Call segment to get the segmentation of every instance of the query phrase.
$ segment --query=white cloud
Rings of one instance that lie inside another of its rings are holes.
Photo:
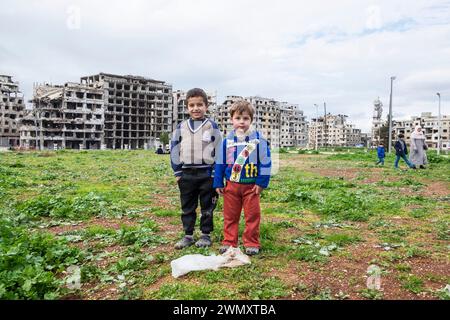
[[[321,0],[306,4],[299,1],[242,1],[176,0],[86,1],[22,1],[12,2],[0,12],[0,73],[14,75],[29,99],[34,81],[44,81],[58,83],[78,80],[80,76],[101,72],[142,75],[171,82],[175,89],[201,86],[212,91],[217,90],[220,98],[228,94],[251,95],[257,94],[299,104],[308,116],[315,116],[314,103],[327,102],[329,112],[349,114],[351,121],[366,130],[370,127],[373,100],[380,95],[387,111],[389,92],[389,79],[392,74],[397,76],[394,86],[394,115],[413,115],[435,107],[435,91],[443,92],[443,111],[449,91],[450,49],[450,2],[438,0],[327,1]]]

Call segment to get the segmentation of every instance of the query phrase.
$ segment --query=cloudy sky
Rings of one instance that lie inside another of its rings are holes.
[[[352,122],[365,131],[369,131],[374,100],[379,96],[384,105],[384,117],[389,105],[390,76],[395,76],[393,105],[395,118],[405,118],[424,111],[437,112],[437,91],[442,93],[442,110],[450,115],[450,1],[432,0],[388,0],[384,1],[348,0],[282,1],[246,0],[130,0],[126,1],[106,0],[39,1],[27,0],[10,1],[0,0],[0,74],[12,75],[19,82],[27,99],[31,98],[33,82],[48,82],[59,84],[69,81],[78,81],[81,76],[102,72],[139,75],[169,82],[176,89],[188,89],[194,86],[217,92],[220,102],[227,95],[258,95],[299,104],[309,118],[316,114],[315,104],[327,103],[327,112],[347,114]]]

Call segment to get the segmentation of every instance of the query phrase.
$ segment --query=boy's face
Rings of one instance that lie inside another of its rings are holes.
[[[187,104],[188,112],[190,116],[193,120],[199,120],[203,119],[206,113],[208,107],[207,106],[204,101],[202,97],[192,97],[188,99]]]
[[[238,132],[244,133],[248,131],[252,122],[252,120],[250,116],[247,112],[239,113],[235,112],[231,120],[232,122],[233,128]]]

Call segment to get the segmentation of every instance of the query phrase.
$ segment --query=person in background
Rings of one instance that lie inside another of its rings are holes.
[[[158,154],[164,154],[164,151],[161,144],[156,151],[155,153]]]
[[[380,164],[384,166],[385,152],[384,144],[381,142],[380,142],[377,148],[378,163],[377,161],[376,165]]]
[[[425,141],[425,136],[423,133],[421,126],[416,126],[414,131],[411,135],[410,154],[410,162],[417,167],[418,165],[421,169],[425,169],[425,165],[429,162],[427,162],[426,151],[428,148]]]
[[[399,133],[398,138],[398,139],[395,144],[394,147],[396,151],[396,159],[394,165],[395,168],[398,169],[398,165],[400,158],[402,158],[408,166],[409,168],[416,169],[415,165],[411,163],[410,162],[406,156],[408,152],[406,144],[404,140],[404,135]]]

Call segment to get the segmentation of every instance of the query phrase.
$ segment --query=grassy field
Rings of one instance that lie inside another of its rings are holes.
[[[450,160],[429,154],[431,165],[425,170],[398,170],[393,170],[393,156],[388,156],[385,167],[375,167],[376,154],[359,151],[324,154],[280,153],[281,168],[262,197],[262,254],[251,258],[252,265],[216,271],[193,272],[176,280],[171,276],[170,261],[188,253],[216,254],[222,237],[222,199],[215,213],[214,246],[208,249],[189,248],[182,251],[173,251],[173,245],[182,235],[178,190],[170,168],[168,155],[158,156],[149,151],[58,151],[25,153],[0,153],[0,299],[450,299],[450,291],[444,288],[450,284],[449,264]],[[381,270],[381,290],[366,289],[367,270],[370,265],[377,265]],[[67,284],[69,266],[80,266],[81,287],[77,288]]]

